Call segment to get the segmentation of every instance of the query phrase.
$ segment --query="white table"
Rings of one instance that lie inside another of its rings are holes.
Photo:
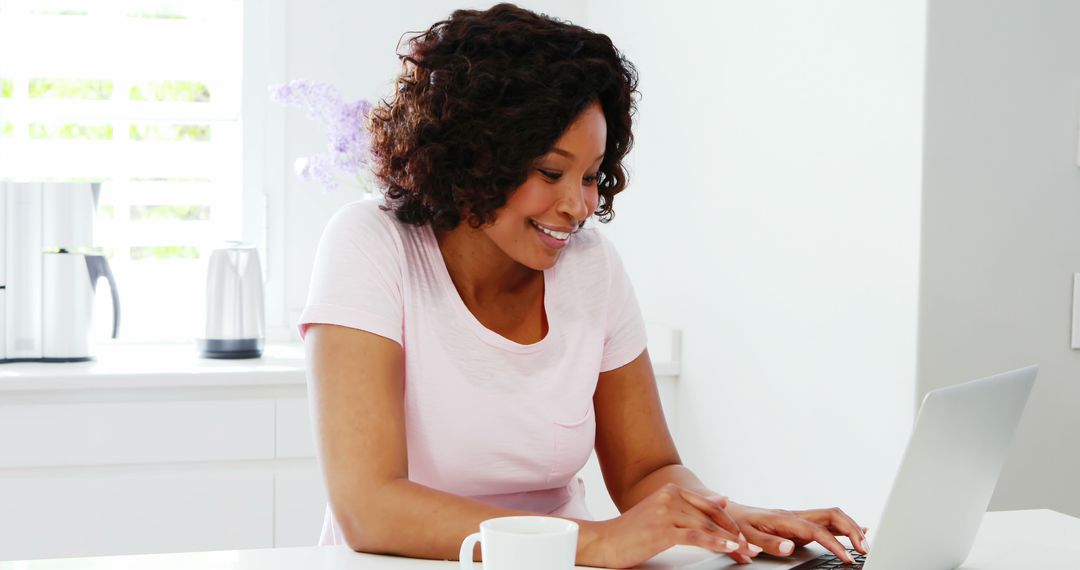
[[[343,547],[299,547],[289,548],[127,556],[0,562],[0,570],[301,570],[430,570],[458,568],[457,562],[433,561],[360,554]],[[1027,568],[1077,568],[1080,564],[1080,520],[1048,510],[1030,510],[989,513],[985,518],[972,552],[961,570],[985,570]],[[699,570],[737,567],[727,560],[693,548],[676,548],[662,554],[643,567],[657,570],[677,568]],[[791,566],[790,562],[760,559],[748,568],[782,569]],[[797,558],[804,560],[817,555],[820,549],[807,549]]]

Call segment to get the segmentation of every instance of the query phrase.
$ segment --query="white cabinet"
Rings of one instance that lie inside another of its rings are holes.
[[[326,499],[314,451],[302,362],[265,359],[226,367],[216,362],[193,362],[181,374],[136,377],[138,371],[118,370],[119,365],[106,362],[65,377],[66,365],[7,365],[0,369],[0,560],[260,548],[317,545]]]
[[[314,442],[307,397],[302,396],[287,398],[279,398],[276,402],[276,428],[275,449],[276,458],[309,458],[315,456]]]
[[[274,528],[274,546],[279,547],[310,546],[318,543],[326,508],[326,497],[321,473],[316,463],[313,461],[300,464],[282,465],[275,474],[274,503],[275,507]]]
[[[19,476],[4,476],[0,481],[0,559],[21,559],[273,547],[275,476],[266,470],[140,467],[89,471],[71,468],[58,469]]]
[[[0,405],[0,468],[59,466],[79,466],[177,462],[215,461],[274,458],[275,445],[275,403],[273,399],[251,400],[198,400],[181,401],[152,401],[48,403],[15,405]]]

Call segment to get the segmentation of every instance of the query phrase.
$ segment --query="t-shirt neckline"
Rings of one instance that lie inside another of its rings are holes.
[[[511,340],[484,326],[468,308],[460,296],[451,278],[432,226],[427,223],[424,227],[424,233],[431,256],[434,260],[436,277],[441,284],[443,290],[458,313],[465,321],[470,329],[482,340],[488,344],[507,351],[519,353],[531,353],[539,351],[549,344],[558,324],[558,320],[553,307],[553,296],[557,272],[555,268],[557,264],[548,269],[543,270],[544,286],[544,298],[543,303],[548,325],[547,334],[540,340],[531,344],[522,344]]]

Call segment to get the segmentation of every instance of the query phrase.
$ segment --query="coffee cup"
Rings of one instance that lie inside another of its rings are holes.
[[[575,566],[578,532],[578,523],[555,517],[533,516],[513,516],[485,520],[480,525],[480,532],[469,535],[462,544],[459,559],[462,570],[473,570],[474,566],[472,558],[475,545],[480,542],[484,570],[572,570]]]

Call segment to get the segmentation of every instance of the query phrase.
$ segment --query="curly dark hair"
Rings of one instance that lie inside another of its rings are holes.
[[[599,205],[595,213],[603,223],[613,219],[613,197],[626,187],[627,177],[622,161],[633,145],[632,117],[636,112],[637,70],[615,47],[608,36],[503,2],[485,11],[458,10],[407,41],[408,53],[398,55],[403,65],[391,101],[383,100],[369,113],[373,175],[386,192],[384,209],[391,209],[402,222],[450,231],[465,219],[474,228],[493,221],[495,210],[503,206],[511,192],[526,181],[532,161],[548,152],[574,119],[593,101],[600,102],[607,124],[606,152],[598,174]]]

